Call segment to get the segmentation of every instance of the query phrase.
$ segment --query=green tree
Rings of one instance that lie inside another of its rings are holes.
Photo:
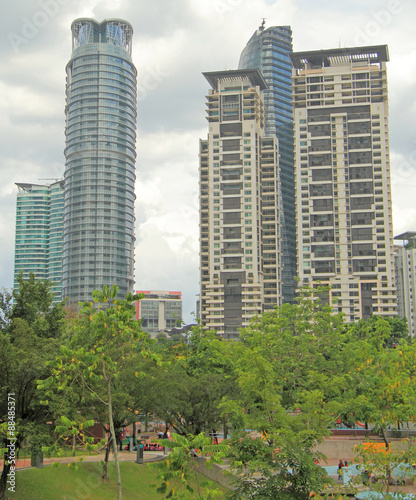
[[[361,472],[353,481],[357,486],[367,481],[370,474],[373,490],[383,495],[383,499],[390,500],[409,497],[405,494],[401,494],[398,490],[398,486],[405,483],[405,479],[414,479],[414,472],[411,466],[416,460],[416,449],[414,439],[405,439],[395,445],[395,449],[384,450],[379,448],[377,443],[371,442],[360,446],[356,459],[358,467]]]
[[[16,426],[14,435],[17,456],[22,446],[28,446],[33,450],[40,450],[42,444],[48,444],[51,439],[50,429],[46,423],[51,419],[50,409],[41,403],[41,399],[36,389],[36,380],[40,377],[47,377],[50,372],[46,364],[58,354],[58,343],[56,339],[61,333],[61,319],[64,314],[62,305],[52,306],[52,296],[49,291],[50,283],[37,280],[32,274],[26,282],[20,275],[17,289],[13,291],[14,305],[11,304],[12,295],[6,292],[1,293],[0,352],[0,363],[2,367],[2,374],[0,388],[0,419],[4,422],[8,421],[9,400],[12,404]],[[3,469],[0,481],[0,498],[6,498],[6,483],[11,464],[6,464]],[[2,443],[5,448],[8,443],[8,435],[3,433]]]
[[[114,453],[117,477],[117,493],[118,499],[122,499],[121,479],[114,422],[114,400],[113,391],[115,382],[132,352],[141,352],[146,349],[145,344],[147,337],[141,330],[139,324],[133,320],[135,312],[133,302],[141,297],[128,294],[124,300],[117,298],[118,287],[114,285],[110,288],[104,286],[102,291],[93,291],[93,303],[82,303],[81,318],[74,324],[68,341],[60,347],[60,356],[56,359],[51,377],[38,383],[41,390],[47,390],[49,397],[53,399],[57,380],[59,384],[58,391],[65,391],[74,384],[79,384],[84,391],[88,391],[93,395],[97,405],[103,405],[106,411],[109,426],[111,446]]]
[[[160,470],[159,477],[162,481],[161,485],[156,490],[164,496],[163,498],[170,498],[173,500],[191,500],[195,499],[206,500],[210,500],[217,497],[222,496],[222,492],[216,489],[209,488],[206,481],[200,481],[200,475],[198,469],[198,463],[194,458],[203,456],[207,459],[205,463],[208,467],[213,463],[220,463],[222,458],[227,453],[227,446],[223,445],[212,445],[210,438],[201,433],[197,436],[191,435],[186,436],[173,433],[170,440],[159,440],[162,446],[171,448],[169,458],[154,465]]]
[[[3,288],[2,292],[0,292],[0,329],[5,330],[10,323],[12,306],[12,294]]]
[[[213,332],[204,332],[200,326],[195,326],[189,335],[186,343],[182,341],[176,343],[171,341],[156,344],[154,348],[161,358],[161,365],[151,367],[143,381],[144,386],[149,397],[146,409],[173,427],[177,433],[185,435],[191,434],[196,435],[204,431],[209,432],[223,424],[219,403],[226,394],[231,394],[237,390],[234,374],[228,353],[233,348],[230,344],[217,338]]]
[[[64,302],[53,304],[53,300],[54,296],[51,290],[52,283],[48,280],[37,280],[35,275],[32,271],[27,279],[22,278],[24,273],[20,272],[17,278],[18,288],[12,292],[13,302],[10,317],[12,321],[17,318],[26,322],[32,329],[34,333],[40,337],[51,338],[59,338],[62,328],[62,321],[65,317]]]
[[[315,451],[316,446],[329,434],[329,427],[343,411],[347,389],[343,351],[346,345],[346,329],[341,315],[333,316],[330,308],[320,300],[328,290],[321,288],[315,289],[303,289],[297,305],[286,305],[260,317],[254,319],[249,327],[242,331],[239,342],[233,348],[234,362],[240,394],[238,398],[226,398],[221,407],[229,415],[233,428],[231,443],[231,466],[236,474],[236,488],[233,498],[274,498],[307,499],[311,491],[320,492],[330,481],[320,467],[316,466],[315,461],[319,456]]]

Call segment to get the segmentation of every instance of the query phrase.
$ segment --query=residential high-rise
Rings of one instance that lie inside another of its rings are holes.
[[[408,231],[395,237],[394,239],[403,242],[403,246],[395,245],[395,258],[394,256],[395,266],[397,292],[398,312],[399,317],[407,319],[409,335],[415,337],[416,315],[416,232],[412,231]]]
[[[257,69],[203,73],[211,86],[207,99],[209,128],[208,139],[200,141],[200,270],[201,276],[200,315],[203,326],[214,330],[225,338],[236,338],[240,328],[248,325],[251,317],[281,304],[281,262],[279,242],[279,196],[280,188],[278,158],[278,146],[276,137],[264,137],[264,108],[262,92],[267,87],[261,74]]]
[[[73,302],[90,300],[92,291],[106,285],[118,284],[120,296],[125,296],[127,292],[133,290],[134,272],[134,205],[136,117],[136,70],[131,58],[132,38],[133,31],[130,24],[120,19],[109,19],[99,23],[92,19],[77,19],[72,24],[72,56],[66,68],[66,147],[63,270],[63,295]]]
[[[392,316],[397,314],[394,268],[389,143],[386,63],[389,59],[387,45],[292,53],[295,150],[296,213],[298,248],[298,274],[302,283],[331,285],[330,301],[335,312],[344,312],[348,322],[376,315]]]
[[[18,286],[16,278],[21,271],[25,280],[32,271],[38,280],[51,280],[53,285],[51,290],[54,294],[54,302],[59,302],[62,298],[61,292],[62,284],[62,237],[64,190],[64,182],[60,180],[48,185],[40,185],[25,183],[16,183],[18,189],[16,209],[15,257],[14,266],[14,289]]]
[[[176,327],[180,328],[182,325],[182,296],[181,292],[175,291],[136,291],[136,294],[144,294],[144,298],[136,302],[136,319],[142,321],[142,329],[153,337],[160,331],[169,330]]]
[[[282,277],[282,298],[283,302],[293,303],[296,287],[296,245],[295,212],[294,164],[293,151],[293,118],[291,85],[292,67],[289,55],[292,53],[292,34],[290,26],[275,26],[265,29],[264,22],[255,32],[240,55],[239,68],[258,68],[261,72],[267,85],[264,91],[265,117],[265,132],[267,136],[277,135],[279,142],[279,160],[282,198],[281,225]]]

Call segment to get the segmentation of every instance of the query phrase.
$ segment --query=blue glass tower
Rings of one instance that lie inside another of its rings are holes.
[[[289,303],[293,302],[296,286],[296,237],[293,138],[292,84],[291,80],[292,72],[292,66],[289,55],[292,51],[292,32],[289,26],[272,27],[265,29],[263,23],[250,39],[241,54],[239,64],[239,68],[243,69],[256,68],[260,70],[268,87],[264,92],[266,131],[267,136],[277,135],[279,141],[281,186],[282,196],[281,227],[282,275],[282,292],[283,302]]]
[[[66,99],[66,149],[63,254],[63,296],[74,302],[91,300],[91,291],[115,284],[119,286],[119,296],[133,290],[134,250],[134,205],[136,117],[136,81],[137,73],[132,61],[131,52],[133,30],[130,24],[120,19],[110,19],[99,23],[91,19],[77,19],[72,24],[72,56],[67,66]]]
[[[53,302],[59,302],[62,298],[61,294],[62,282],[62,234],[63,216],[64,182],[60,180],[48,185],[40,185],[25,183],[17,183],[18,190],[16,208],[15,260],[14,267],[14,289],[18,287],[17,277],[21,271],[26,280],[32,271],[39,280],[50,280],[52,284],[51,290],[54,294]]]

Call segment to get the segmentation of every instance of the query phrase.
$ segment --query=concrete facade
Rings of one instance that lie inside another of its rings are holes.
[[[267,86],[258,70],[234,70],[204,74],[211,86],[207,100],[208,139],[200,141],[200,279],[201,286],[200,303],[200,316],[203,327],[216,330],[218,334],[230,339],[238,337],[239,329],[248,325],[252,317],[281,304],[281,271],[279,210],[280,204],[280,186],[278,160],[278,145],[276,137],[264,137],[264,106],[262,92]]]
[[[330,302],[334,312],[344,312],[348,322],[368,318],[372,315],[393,316],[397,314],[393,252],[392,213],[388,122],[387,78],[386,67],[388,59],[387,46],[378,46],[292,53],[295,151],[296,223],[298,246],[297,266],[300,283],[314,285],[318,283],[331,285]]]
[[[181,292],[175,291],[165,291],[155,290],[153,291],[136,291],[137,294],[144,294],[144,298],[136,302],[136,319],[142,321],[142,329],[153,337],[160,331],[169,330],[175,327],[181,328],[182,322],[182,296]]]

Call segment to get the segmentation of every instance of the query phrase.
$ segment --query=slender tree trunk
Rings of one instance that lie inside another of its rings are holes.
[[[225,419],[224,418],[223,425],[224,440],[226,440],[228,435],[228,429],[227,420]]]
[[[112,441],[111,433],[109,433],[109,436],[108,441],[106,446],[105,455],[103,463],[102,478],[103,482],[107,482],[108,480],[108,462],[109,458],[110,448]]]
[[[386,431],[386,430],[383,426],[382,431],[383,439],[385,443],[386,447],[386,450],[389,450],[389,443]]]
[[[114,425],[112,409],[111,381],[111,379],[106,375],[105,368],[105,363],[103,360],[103,374],[107,384],[108,402],[108,412],[110,431],[111,439],[114,455],[117,479],[117,500],[122,500],[121,480],[120,467],[118,457],[118,453]]]
[[[0,479],[0,499],[3,500],[7,500],[7,477],[10,471],[11,464],[6,465],[6,461],[8,458],[8,453],[4,453],[4,464],[2,473]]]

